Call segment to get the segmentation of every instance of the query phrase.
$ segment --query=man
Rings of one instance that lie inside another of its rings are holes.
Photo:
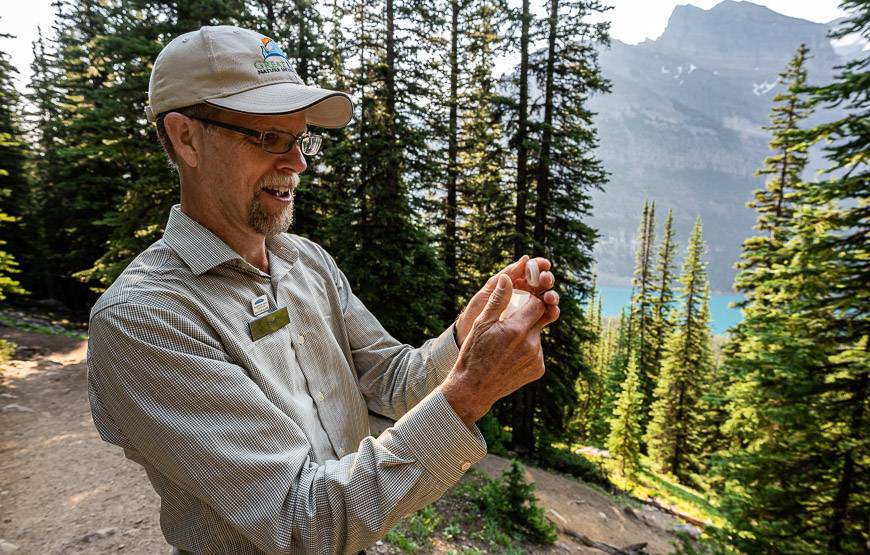
[[[351,120],[352,106],[348,95],[303,85],[274,41],[255,32],[226,26],[203,28],[175,39],[159,54],[152,71],[147,112],[180,176],[181,204],[171,210],[164,237],[137,257],[100,299],[91,312],[88,384],[93,417],[103,439],[124,448],[126,456],[142,465],[161,498],[161,526],[175,553],[356,553],[384,535],[401,517],[439,498],[486,450],[475,423],[498,399],[544,374],[539,331],[558,317],[558,299],[546,259],[536,259],[542,270],[539,287],[530,287],[522,277],[527,256],[490,279],[449,329],[417,349],[394,340],[353,294],[344,275],[325,251],[310,240],[284,233],[291,221],[293,194],[307,160],[319,149],[320,141],[305,126],[341,127]],[[514,285],[535,293],[515,315],[500,320]],[[398,421],[377,438],[369,436],[367,408]]]

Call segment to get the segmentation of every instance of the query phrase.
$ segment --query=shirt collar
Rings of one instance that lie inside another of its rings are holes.
[[[244,259],[216,235],[181,211],[180,205],[174,205],[171,210],[164,234],[164,240],[179,256],[195,275],[200,275],[220,265],[230,261],[237,260],[249,266]],[[289,238],[283,233],[274,237],[267,239],[267,248],[275,254],[285,260],[291,265],[295,263],[298,258],[298,251]]]

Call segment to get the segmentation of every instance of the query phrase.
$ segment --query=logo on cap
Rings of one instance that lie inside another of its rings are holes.
[[[260,46],[263,57],[267,61],[271,58],[279,58],[287,61],[287,57],[279,45],[269,37],[261,37],[261,46]]]

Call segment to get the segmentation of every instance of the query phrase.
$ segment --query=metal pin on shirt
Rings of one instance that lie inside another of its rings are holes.
[[[265,294],[256,298],[251,301],[251,305],[254,316],[258,316],[267,312],[269,308],[269,303]]]

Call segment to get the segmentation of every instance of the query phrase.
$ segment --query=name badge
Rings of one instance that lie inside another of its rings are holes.
[[[249,326],[252,338],[255,341],[280,329],[289,324],[289,315],[286,307],[282,307],[274,311],[250,322]]]

